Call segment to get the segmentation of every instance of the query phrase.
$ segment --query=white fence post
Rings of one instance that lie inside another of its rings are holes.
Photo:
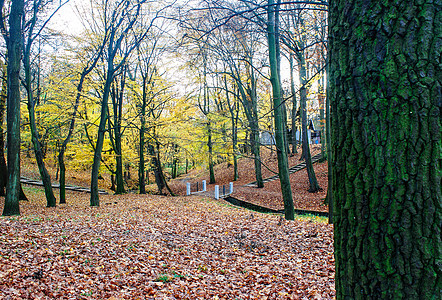
[[[191,185],[188,181],[186,184],[186,195],[190,195],[191,193]]]
[[[206,190],[206,180],[202,180],[202,191],[205,192]]]
[[[230,182],[229,185],[229,194],[232,194],[233,192],[233,182]]]
[[[219,199],[219,185],[215,185],[215,193],[214,191],[215,195],[215,199]]]

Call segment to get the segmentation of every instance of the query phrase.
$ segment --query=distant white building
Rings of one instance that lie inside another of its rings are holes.
[[[275,145],[275,139],[273,134],[269,131],[264,131],[260,132],[260,144],[263,145]]]
[[[315,129],[314,125],[311,119],[310,121],[309,119],[307,132],[308,142],[310,144],[319,144],[321,141],[320,131]],[[260,144],[263,145],[275,145],[275,138],[273,133],[267,130],[260,132]],[[301,143],[302,140],[301,131],[297,130],[296,133],[295,137],[297,142]],[[292,142],[291,131],[290,129],[287,133],[289,142],[290,143]]]

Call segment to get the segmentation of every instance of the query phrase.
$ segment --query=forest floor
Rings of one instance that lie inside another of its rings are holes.
[[[181,196],[173,197],[133,194],[100,196],[100,207],[90,207],[88,193],[67,192],[67,204],[59,205],[55,208],[46,208],[43,188],[23,185],[29,200],[20,202],[21,217],[0,217],[0,299],[259,299],[334,299],[333,227],[327,224],[327,219],[318,217],[298,217],[293,221],[286,221],[276,214],[261,214],[230,205],[226,202],[197,196]],[[277,189],[272,190],[256,189],[269,194],[256,202],[277,207],[270,193],[277,193]],[[325,196],[324,192],[304,196],[317,198],[318,205],[303,206],[317,210],[326,208],[320,204]],[[305,178],[298,177],[294,191],[295,199],[304,192]],[[235,183],[235,188],[255,180],[241,168],[241,181]],[[217,166],[218,179],[223,178],[222,171],[226,169],[224,179],[227,183],[231,168]],[[69,174],[78,181],[73,184],[82,185],[81,175]],[[325,164],[316,164],[318,180],[323,177],[318,175]],[[270,154],[263,158],[270,166],[273,159]],[[193,175],[198,179],[204,179],[205,174]],[[0,196],[0,208],[5,200]],[[309,202],[307,198],[296,203]],[[30,169],[23,169],[31,175]],[[178,185],[172,184],[178,190]]]
[[[68,192],[68,203],[52,208],[45,208],[44,193],[41,189],[25,187],[25,191],[31,200],[27,202],[21,202],[21,217],[0,217],[0,299],[7,299],[332,299],[334,295],[334,270],[332,228],[324,218],[305,218],[292,221],[284,221],[277,215],[256,213],[211,199],[199,197],[171,197],[133,194],[100,196],[101,207],[89,207],[89,194]]]

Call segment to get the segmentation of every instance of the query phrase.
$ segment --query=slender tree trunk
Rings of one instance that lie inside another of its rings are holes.
[[[229,66],[232,74],[237,74],[233,76],[236,82],[241,101],[249,124],[250,132],[246,132],[246,141],[250,136],[250,150],[254,156],[255,174],[258,189],[264,187],[261,164],[260,149],[258,114],[258,102],[256,88],[256,81],[253,68],[249,68],[249,77],[247,85],[247,93],[244,87],[244,83],[240,79],[241,73],[235,64],[230,64]],[[248,154],[248,150],[246,144],[244,144],[244,152]],[[253,65],[250,57],[248,57],[249,65]]]
[[[207,144],[208,146],[208,152],[209,158],[208,156],[209,162],[209,182],[210,184],[214,184],[216,182],[215,179],[214,169],[213,156],[213,150],[212,135],[212,131],[210,122],[209,120],[207,124],[208,138]]]
[[[251,129],[250,131],[251,149],[253,153],[254,159],[255,175],[257,183],[257,188],[263,188],[264,186],[262,174],[260,152],[259,128],[257,122],[253,121],[250,125]]]
[[[116,189],[115,194],[123,194],[126,192],[124,187],[123,166],[122,139],[122,113],[123,99],[125,83],[126,71],[126,67],[123,67],[123,71],[121,74],[120,87],[115,83],[113,87],[112,99],[112,103],[114,115],[113,117],[114,121],[114,127],[113,129],[114,133],[116,161]]]
[[[111,185],[110,190],[114,191],[115,193],[116,187],[115,180],[115,176],[113,172],[111,175]]]
[[[115,161],[115,165],[116,185],[116,189],[115,194],[123,194],[125,193],[124,182],[126,178],[127,180],[127,175],[123,177],[123,167],[121,143],[121,137],[118,137],[120,134],[119,130],[117,129],[118,125],[116,125],[115,130],[115,155],[116,153]]]
[[[34,147],[35,156],[40,174],[44,187],[47,203],[47,207],[56,207],[56,201],[55,197],[53,193],[52,185],[49,173],[48,173],[44,163],[43,157],[43,153],[39,141],[37,129],[35,121],[35,113],[32,101],[34,101],[28,98],[28,106],[30,122],[31,132],[31,136]]]
[[[296,120],[297,112],[297,103],[295,86],[294,79],[294,60],[293,55],[291,52],[289,61],[290,65],[290,84],[292,99],[292,107],[291,126],[292,130],[291,134],[292,144],[292,156],[293,154],[298,153],[297,148],[296,132],[297,132]]]
[[[27,93],[27,106],[29,114],[29,122],[31,134],[31,138],[34,149],[34,152],[42,182],[44,187],[47,203],[47,207],[56,207],[56,200],[53,192],[51,180],[49,173],[47,171],[44,161],[44,156],[41,143],[40,143],[38,130],[36,125],[35,112],[35,99],[33,95],[30,60],[31,50],[30,52],[31,43],[28,41],[23,57],[23,61],[25,77],[25,85]]]
[[[284,122],[282,109],[281,105],[282,99],[280,81],[280,75],[278,72],[279,57],[277,55],[277,47],[279,47],[279,24],[278,15],[280,0],[277,0],[277,5],[274,7],[275,1],[269,0],[268,3],[268,22],[267,26],[268,34],[269,56],[271,75],[272,90],[275,116],[275,136],[277,152],[279,174],[284,205],[285,217],[288,220],[294,220],[294,209],[288,166],[288,159],[286,149],[284,142]]]
[[[178,174],[178,145],[176,144],[172,144],[172,153],[173,151],[172,160],[172,179],[173,179],[177,178]]]
[[[288,123],[288,117],[287,108],[285,102],[283,102],[282,105],[283,110],[284,126],[284,136],[286,149],[287,155],[290,155],[290,149],[288,137],[288,128],[289,130]],[[284,95],[282,91],[281,94],[283,99],[284,99]]]
[[[143,76],[143,81],[142,100],[140,118],[141,123],[140,132],[140,137],[139,141],[140,145],[139,156],[139,176],[140,194],[146,194],[145,186],[146,182],[145,175],[145,141],[146,121],[146,117],[147,95],[147,76],[145,73]]]
[[[238,169],[238,160],[237,156],[238,148],[237,150],[238,131],[237,127],[238,113],[236,116],[234,115],[231,116],[232,126],[232,145],[233,165],[234,169],[233,176],[233,181],[234,181],[238,180],[239,176]]]
[[[226,95],[227,104],[229,109],[230,115],[231,124],[232,144],[232,149],[233,165],[234,169],[233,180],[234,181],[238,180],[239,176],[238,174],[237,155],[237,150],[238,152],[237,145],[237,130],[238,114],[238,110],[236,109],[237,105],[236,101],[232,102],[231,104],[230,98],[229,91],[227,83],[227,78],[225,75],[224,79]]]
[[[336,272],[336,299],[440,299],[442,283],[441,255],[442,251],[442,174],[441,159],[442,155],[441,30],[441,2],[429,0],[417,2],[391,2],[383,6],[379,1],[337,0],[330,3],[329,11],[330,61],[330,91],[332,118],[332,145],[334,218],[334,228]]]
[[[115,130],[116,130],[115,135],[115,140],[116,150],[115,148],[116,156],[116,189],[115,194],[123,194],[126,192],[124,187],[123,166],[122,150],[121,139],[121,133],[118,127],[120,126],[116,125]]]
[[[232,142],[233,162],[234,171],[233,174],[233,181],[237,181],[239,179],[238,166],[238,156],[237,158],[238,149],[237,145],[238,141],[238,109],[236,112],[236,117],[234,114],[231,119],[232,123]]]
[[[66,148],[72,136],[75,126],[75,122],[76,116],[80,102],[81,94],[83,86],[84,81],[86,76],[92,69],[95,65],[98,60],[98,58],[90,68],[85,68],[81,74],[79,82],[77,88],[76,100],[75,102],[69,129],[68,134],[62,144],[59,151],[58,160],[60,171],[60,177],[59,181],[60,189],[60,198],[59,203],[62,204],[66,203],[66,181],[65,176],[66,172],[65,161],[64,162]]]
[[[106,123],[108,116],[108,103],[110,92],[111,85],[113,76],[113,68],[109,63],[109,67],[108,71],[102,99],[101,104],[101,108],[100,123],[99,123],[97,140],[94,153],[94,157],[92,169],[91,180],[91,191],[90,206],[99,206],[98,183],[99,170],[101,161],[101,158],[104,141],[104,136],[106,127]]]
[[[64,160],[64,156],[65,150],[61,148],[58,157],[59,166],[60,174],[59,182],[60,188],[60,198],[59,203],[61,204],[65,204],[66,202],[66,168]]]
[[[148,144],[149,153],[151,157],[151,165],[153,165],[153,168],[155,177],[155,181],[157,185],[159,194],[163,194],[163,190],[166,186],[166,181],[163,172],[160,157],[160,144],[157,139]],[[157,128],[153,127],[151,136],[156,139],[156,129]],[[155,146],[151,143],[155,143]]]
[[[257,184],[257,188],[263,188],[264,184],[262,174],[261,162],[260,151],[260,138],[258,106],[258,102],[256,82],[254,72],[252,67],[249,72],[250,72],[250,90],[249,94],[251,102],[251,106],[250,110],[251,112],[251,117],[248,122],[251,122],[251,128],[252,150],[254,155],[255,171],[256,178]],[[249,56],[250,66],[252,61]]]
[[[300,93],[301,117],[302,129],[302,146],[304,158],[305,159],[309,182],[309,192],[318,192],[320,189],[318,182],[315,175],[314,169],[312,163],[307,130],[308,130],[307,123],[307,110],[306,106],[307,98],[306,76],[307,78],[306,71],[304,55],[302,53],[300,56],[300,82],[301,86]]]

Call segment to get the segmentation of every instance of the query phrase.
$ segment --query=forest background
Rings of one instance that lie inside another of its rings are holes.
[[[238,179],[237,161],[239,157],[251,157],[254,161],[257,187],[263,187],[261,150],[263,132],[275,137],[275,132],[283,134],[286,155],[296,153],[298,144],[304,139],[303,157],[307,158],[311,192],[320,190],[311,165],[307,136],[301,137],[300,132],[307,132],[307,122],[319,129],[325,141],[325,100],[326,10],[323,3],[287,4],[281,19],[284,44],[278,56],[278,69],[284,68],[285,78],[279,79],[284,96],[274,110],[265,20],[252,11],[262,8],[262,3],[226,2],[193,2],[113,1],[65,3],[40,1],[25,3],[24,68],[22,115],[20,122],[21,141],[20,147],[25,157],[35,156],[45,188],[48,206],[55,206],[55,200],[45,163],[57,168],[55,179],[61,183],[60,204],[65,202],[66,169],[74,171],[91,169],[91,205],[99,205],[98,191],[99,179],[109,175],[116,195],[133,188],[145,193],[145,185],[155,180],[159,193],[172,193],[165,177],[174,178],[194,167],[208,168],[211,183],[215,182],[214,165],[226,160],[233,165],[233,180]],[[68,30],[61,30],[68,4],[76,13]],[[276,130],[274,120],[279,114],[282,118],[278,123],[282,129]],[[246,13],[251,13],[254,20],[247,20]],[[83,30],[70,28],[81,24]],[[245,10],[240,15],[231,12]],[[325,159],[325,142],[322,151]]]

